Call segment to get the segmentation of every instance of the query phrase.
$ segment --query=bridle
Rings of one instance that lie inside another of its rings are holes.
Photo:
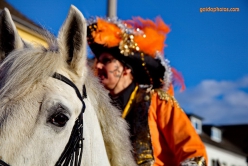
[[[80,166],[82,157],[83,149],[83,114],[85,110],[86,107],[84,102],[83,99],[87,97],[85,85],[83,85],[83,93],[82,97],[81,94],[76,85],[67,78],[64,76],[58,73],[53,74],[53,78],[55,78],[64,82],[72,87],[75,91],[78,97],[81,101],[82,103],[82,108],[80,113],[76,121],[75,122],[70,138],[65,148],[58,161],[56,162],[55,166],[68,166],[70,163],[70,166],[76,165],[74,166]]]
[[[83,99],[88,97],[87,96],[85,85],[83,85],[83,90],[82,95],[74,83],[64,76],[58,73],[55,73],[52,77],[61,81],[71,86],[75,91],[79,99],[81,100],[82,104],[82,108],[80,113],[75,123],[68,142],[63,152],[58,160],[55,165],[56,166],[69,166],[67,165],[74,166],[80,166],[82,157],[83,149],[83,114],[85,110],[86,107],[84,102]],[[10,166],[10,165],[6,163],[0,158],[0,166]]]

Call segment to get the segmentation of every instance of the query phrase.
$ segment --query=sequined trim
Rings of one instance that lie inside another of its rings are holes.
[[[164,76],[163,79],[164,84],[162,89],[165,91],[167,91],[168,90],[170,85],[172,82],[172,73],[171,68],[169,62],[169,60],[164,58],[164,55],[160,52],[156,52],[156,56],[155,58],[160,60],[162,65],[164,66],[165,70]]]
[[[200,157],[189,158],[191,159],[186,159],[185,161],[181,162],[181,164],[179,165],[184,166],[206,166],[206,162],[204,158],[205,157],[198,156]]]
[[[160,100],[164,100],[171,103],[172,105],[180,108],[180,106],[178,102],[175,98],[175,97],[170,95],[166,92],[160,89],[156,89],[151,91],[152,94],[156,92],[157,92],[158,95]]]

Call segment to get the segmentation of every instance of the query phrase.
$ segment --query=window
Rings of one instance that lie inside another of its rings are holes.
[[[201,134],[202,130],[202,124],[201,120],[195,117],[191,117],[191,122],[193,126],[198,134]]]
[[[217,163],[213,158],[212,161],[212,165],[210,166],[216,166],[217,164]]]
[[[212,161],[210,166],[226,166],[226,164],[225,163],[221,164],[222,163],[218,160],[220,159],[214,159],[210,160]]]
[[[221,136],[221,130],[215,127],[212,127],[211,130],[211,139],[217,142],[221,142],[222,137]]]

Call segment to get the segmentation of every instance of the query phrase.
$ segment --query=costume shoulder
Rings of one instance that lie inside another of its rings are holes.
[[[160,100],[167,101],[165,102],[170,102],[172,105],[180,108],[180,106],[178,102],[177,101],[174,96],[171,95],[165,91],[161,89],[154,89],[151,91],[151,95],[157,94],[157,95],[159,99]]]

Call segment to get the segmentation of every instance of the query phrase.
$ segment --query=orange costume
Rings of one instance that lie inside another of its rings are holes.
[[[198,163],[200,161],[204,161],[204,157],[206,160],[206,154],[205,147],[201,141],[200,137],[198,135],[195,131],[186,115],[173,97],[166,93],[157,91],[152,95],[151,104],[149,111],[148,119],[150,130],[154,156],[155,160],[154,166],[167,165],[179,165],[183,161],[197,157]],[[158,93],[164,93],[162,95]]]
[[[134,154],[137,164],[146,166],[150,165],[157,166],[177,166],[185,164],[187,166],[188,163],[202,165],[206,165],[205,160],[207,157],[205,147],[200,138],[191,124],[187,116],[180,107],[178,103],[173,96],[160,89],[154,89],[147,93],[146,88],[140,88],[134,90],[130,98],[125,110],[129,110],[123,112],[123,116],[130,124],[131,139],[134,147]]]
[[[91,49],[97,58],[102,52],[108,52],[125,65],[131,69],[134,80],[127,88],[122,91],[117,98],[113,98],[113,104],[117,105],[122,111],[122,117],[126,119],[130,126],[130,137],[133,147],[133,154],[137,164],[143,166],[206,166],[207,157],[205,147],[200,138],[196,132],[187,116],[181,108],[173,95],[172,79],[177,77],[174,71],[169,65],[163,54],[164,42],[167,34],[170,30],[168,26],[163,22],[161,18],[157,18],[155,22],[148,20],[144,20],[140,18],[134,18],[133,20],[123,21],[115,19],[106,19],[98,18],[95,20],[89,20],[88,32],[88,42]]]

